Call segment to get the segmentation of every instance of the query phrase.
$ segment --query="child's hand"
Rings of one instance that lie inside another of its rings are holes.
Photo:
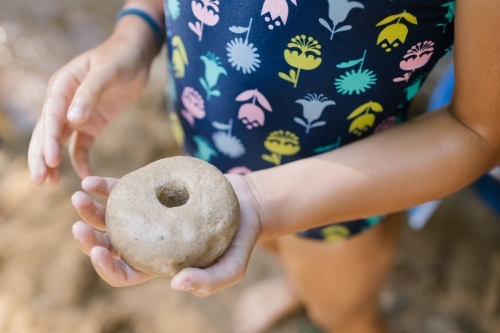
[[[185,268],[174,277],[171,282],[171,287],[174,289],[188,291],[197,296],[207,296],[227,287],[231,286],[241,281],[245,273],[252,252],[261,233],[261,229],[260,206],[252,190],[244,176],[234,175],[225,175],[231,183],[236,194],[237,194],[240,206],[240,223],[237,231],[229,247],[223,255],[210,266],[204,269],[192,268]]]
[[[72,197],[72,202],[78,213],[87,224],[80,221],[75,223],[72,228],[73,235],[81,250],[90,257],[94,267],[101,278],[114,287],[120,287],[136,285],[154,278],[154,276],[136,270],[122,260],[112,246],[109,238],[106,233],[95,231],[92,227],[102,231],[106,231],[105,220],[105,206],[92,200],[90,197],[82,192],[76,192]],[[118,179],[111,178],[89,177],[82,180],[82,187],[88,192],[103,196],[108,197],[112,188],[116,185]]]
[[[243,278],[251,254],[261,232],[259,205],[249,185],[243,176],[233,175],[227,175],[239,199],[241,215],[239,227],[233,240],[226,252],[212,265],[206,269],[186,268],[179,273],[171,280],[171,288],[179,290],[188,291],[198,296],[206,296],[239,282]],[[88,196],[81,192],[76,192],[72,198],[72,202],[79,214],[89,225],[82,222],[76,222],[73,226],[73,235],[82,251],[91,257],[92,263],[100,276],[111,285],[117,287],[130,286],[144,282],[155,277],[136,270],[128,265],[121,259],[113,248],[108,237],[104,234],[95,231],[92,227],[105,231],[105,206],[95,202]],[[109,178],[89,177],[82,181],[82,187],[89,192],[107,197],[118,180]]]
[[[149,27],[134,26],[134,24],[144,24],[139,20],[126,17],[121,23],[131,25],[117,30],[107,41],[94,49],[75,58],[53,75],[50,80],[42,114],[35,127],[29,147],[29,166],[33,182],[37,184],[57,184],[60,177],[59,166],[62,148],[70,140],[69,150],[74,169],[81,178],[90,175],[89,162],[89,151],[96,137],[105,127],[114,118],[134,99],[146,84],[150,64],[159,46],[153,36],[144,35]]]

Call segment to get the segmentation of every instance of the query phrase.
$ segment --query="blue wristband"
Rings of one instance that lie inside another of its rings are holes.
[[[151,28],[155,34],[159,42],[160,46],[163,44],[164,39],[163,30],[158,24],[149,14],[142,10],[134,8],[127,8],[120,11],[119,11],[115,19],[115,25],[123,16],[130,15],[136,15],[142,18]]]

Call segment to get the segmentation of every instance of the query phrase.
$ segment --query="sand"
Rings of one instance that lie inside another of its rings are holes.
[[[39,115],[47,81],[51,73],[75,55],[97,44],[111,31],[113,18],[122,1],[81,0],[77,1],[39,0],[36,5],[27,0],[2,0],[0,26],[8,30],[9,40],[0,45],[1,50],[8,49],[13,59],[7,67],[4,63],[6,51],[0,51],[0,194],[0,333],[229,333],[232,313],[237,297],[245,287],[256,281],[275,275],[279,272],[274,261],[259,250],[253,255],[246,278],[239,284],[207,298],[199,298],[169,289],[169,279],[158,279],[135,287],[115,289],[104,283],[94,272],[87,257],[79,250],[71,236],[71,225],[78,217],[70,203],[70,195],[80,188],[66,155],[62,163],[63,181],[57,188],[37,187],[30,182],[26,159],[27,144],[34,121]],[[418,233],[405,228],[396,262],[381,298],[382,303],[395,333],[450,333],[499,332],[500,258],[500,222],[471,190],[467,189],[446,199],[428,226]],[[149,87],[134,104],[99,139],[92,154],[92,164],[95,175],[118,177],[160,158],[179,154],[168,125],[163,94],[164,61],[158,61],[155,65]],[[315,331],[303,313],[282,322],[268,332],[274,333],[311,333]],[[414,104],[417,110],[422,108],[425,95]]]

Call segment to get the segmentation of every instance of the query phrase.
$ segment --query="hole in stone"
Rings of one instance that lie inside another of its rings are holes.
[[[178,207],[186,204],[189,199],[189,195],[185,187],[177,184],[171,184],[173,185],[163,186],[156,190],[156,194],[158,199],[161,204],[169,208]]]

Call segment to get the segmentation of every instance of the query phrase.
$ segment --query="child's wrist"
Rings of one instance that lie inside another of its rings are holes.
[[[115,28],[111,37],[117,41],[123,42],[129,45],[136,50],[141,50],[141,52],[144,56],[146,60],[151,61],[161,49],[156,36],[147,23],[146,23],[139,17],[132,15],[128,15],[123,17],[116,23]]]
[[[133,1],[128,1],[123,8],[117,15],[115,19],[115,30],[113,34],[130,39],[137,43],[141,47],[145,47],[148,49],[153,49],[155,54],[160,50],[163,44],[164,40],[165,31],[164,14],[163,10],[156,9],[141,2]],[[150,44],[155,43],[155,45]]]
[[[260,226],[260,234],[259,241],[275,238],[277,233],[277,226],[279,223],[280,204],[274,200],[276,198],[275,191],[272,190],[272,185],[267,178],[265,172],[261,171],[253,172],[244,176],[246,182],[251,190],[252,195],[257,203],[256,208],[258,211]]]
[[[148,6],[141,3],[127,3],[118,13],[114,21],[117,22],[124,17],[129,16],[136,16],[143,20],[149,27],[152,30],[156,37],[160,46],[160,48],[164,41],[165,31],[165,23],[163,11],[158,12],[158,10],[153,9]]]

